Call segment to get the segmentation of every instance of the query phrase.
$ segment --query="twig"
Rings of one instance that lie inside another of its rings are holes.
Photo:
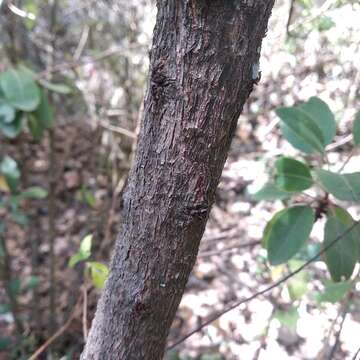
[[[104,121],[100,120],[99,119],[99,124],[104,128],[111,131],[115,132],[119,134],[124,135],[132,139],[136,139],[137,137],[137,135],[133,132],[124,128],[117,126],[112,125]]]
[[[116,54],[120,52],[124,52],[130,50],[136,46],[133,47],[127,47],[126,49],[122,47],[113,47],[106,50],[96,56],[89,58],[85,59],[81,59],[78,61],[73,61],[61,63],[53,66],[45,70],[38,75],[39,78],[46,78],[49,74],[61,72],[68,70],[73,69],[84,66],[88,64],[97,62]]]
[[[286,28],[286,33],[288,37],[291,35],[290,32],[290,27],[294,10],[294,8],[295,0],[290,0],[290,5],[288,18]]]
[[[360,346],[354,355],[352,359],[353,360],[357,360],[357,357],[360,353]]]
[[[246,247],[253,247],[258,245],[262,242],[259,240],[252,240],[254,241],[249,241],[244,243],[231,246],[225,247],[222,249],[207,251],[203,251],[198,254],[198,258],[201,258],[208,257],[220,254],[226,252],[231,252],[231,251],[240,249]]]
[[[74,54],[74,59],[75,61],[79,61],[81,54],[82,54],[87,42],[90,30],[90,26],[86,25],[85,25],[80,38],[78,45]]]
[[[347,296],[346,302],[344,305],[344,307],[342,315],[342,319],[341,321],[339,330],[338,330],[336,335],[334,344],[329,355],[328,360],[332,360],[334,357],[340,341],[340,337],[343,327],[345,320],[349,310],[349,296]]]
[[[55,330],[56,324],[56,307],[55,303],[56,295],[56,281],[55,276],[56,270],[55,243],[56,231],[55,227],[56,205],[55,193],[56,189],[56,161],[55,138],[55,132],[53,129],[49,129],[49,171],[48,175],[49,177],[48,213],[49,229],[49,246],[50,268],[50,288],[49,292],[50,302],[49,328],[51,333]],[[51,43],[52,51],[52,55],[50,59],[52,65],[55,60],[56,38],[57,17],[58,5],[58,0],[53,0],[51,8],[50,31],[53,35]]]
[[[13,4],[12,3],[8,3],[7,5],[10,11],[14,14],[20,17],[29,19],[30,20],[34,21],[36,18],[36,17],[33,13],[25,11],[19,8]]]
[[[193,330],[169,346],[168,345],[167,350],[171,350],[189,338],[196,333],[200,331],[207,326],[218,319],[225,314],[241,305],[250,301],[266,293],[284,283],[291,278],[300,272],[314,261],[323,254],[336,243],[349,233],[360,223],[359,221],[356,221],[342,233],[315,255],[294,271],[288,274],[282,278],[271,285],[247,298],[243,299],[224,309],[212,316]]]
[[[35,352],[28,360],[34,360],[38,358],[52,343],[66,331],[76,316],[76,311],[81,299],[81,295],[80,295],[77,302],[74,307],[74,309],[72,313],[69,317],[65,324],[59,329],[42,345]]]

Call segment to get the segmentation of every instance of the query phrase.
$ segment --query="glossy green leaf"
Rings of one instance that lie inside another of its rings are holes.
[[[353,272],[358,256],[358,248],[356,242],[359,239],[356,239],[357,231],[353,231],[346,233],[347,229],[352,225],[354,221],[349,213],[348,213],[343,209],[339,207],[332,207],[329,212],[325,227],[324,240],[323,245],[326,247],[333,243],[333,245],[325,252],[323,256],[333,281],[337,282],[349,279]],[[336,239],[340,239],[337,242]]]
[[[357,146],[360,146],[360,111],[356,113],[355,119],[353,125],[353,131],[352,129],[353,135],[354,144]]]
[[[33,186],[26,189],[25,191],[21,192],[19,196],[23,198],[39,199],[43,199],[47,197],[47,193],[48,194],[46,190],[42,188],[37,186]]]
[[[56,83],[52,83],[47,81],[43,79],[38,79],[38,82],[45,88],[46,88],[51,91],[54,92],[66,95],[66,94],[70,94],[72,91],[71,87],[65,84]]]
[[[283,209],[275,214],[268,222],[265,227],[263,232],[263,236],[261,242],[262,246],[265,248],[267,248],[268,239],[270,234],[273,226],[275,222],[276,223],[278,219],[287,209]]]
[[[5,137],[10,138],[12,139],[17,137],[22,130],[24,125],[24,121],[23,114],[19,112],[15,114],[15,118],[12,122],[8,123],[0,123],[0,130],[4,135]]]
[[[271,265],[278,265],[287,261],[293,257],[303,246],[309,237],[314,221],[314,213],[310,206],[294,206],[294,207],[282,210],[280,214],[276,214],[270,222],[271,224],[264,235],[266,238],[265,242],[268,253],[268,258]]]
[[[0,172],[4,177],[11,191],[11,192],[15,193],[17,190],[18,185],[20,180],[20,171],[17,164],[15,160],[8,156],[5,156],[3,160],[0,163]]]
[[[5,72],[0,75],[0,86],[4,94],[5,98],[9,104],[17,109],[24,111],[31,111],[35,110],[40,103],[40,93],[39,89],[37,85],[31,76],[27,72],[22,69],[17,69],[11,68]]]
[[[339,174],[328,171],[323,169],[319,169],[314,171],[315,176],[325,190],[340,200],[349,201],[360,202],[360,172],[348,174]]]
[[[37,109],[32,113],[38,122],[40,127],[44,129],[49,128],[53,125],[54,115],[53,109],[49,102],[47,95],[42,91],[41,94],[41,101]]]
[[[87,265],[90,271],[91,278],[93,285],[97,288],[102,289],[107,278],[109,273],[107,266],[98,262],[87,262]]]
[[[269,201],[278,200],[283,200],[290,197],[292,195],[285,191],[279,189],[272,183],[266,183],[260,190],[255,193],[251,195],[254,200],[259,201],[265,200]]]
[[[324,139],[320,129],[309,115],[304,111],[295,107],[284,107],[276,109],[276,113],[280,118],[282,122],[285,126],[281,126],[281,128],[283,135],[289,143],[300,150],[307,152],[307,153],[318,152],[322,153],[324,150]]]
[[[349,281],[345,282],[341,282],[335,283],[331,281],[328,281],[325,286],[325,287],[324,291],[315,295],[315,299],[320,303],[325,302],[335,303],[341,300],[345,295],[352,287],[353,286],[352,282]]]
[[[10,105],[0,99],[0,128],[2,123],[7,124],[11,123],[15,118],[15,109]]]
[[[322,134],[324,140],[324,144],[327,145],[331,143],[336,133],[336,125],[335,118],[333,114],[327,104],[318,97],[311,97],[308,101],[302,104],[299,108],[308,114],[313,120],[319,128]]]
[[[89,258],[91,255],[92,235],[87,235],[81,242],[78,252],[71,257],[68,264],[69,267],[74,267],[77,263],[85,260]]]
[[[282,190],[290,192],[300,192],[312,186],[313,182],[310,171],[309,167],[305,164],[297,160],[287,157],[280,157],[275,163],[276,175],[275,179],[275,183],[276,187]]]

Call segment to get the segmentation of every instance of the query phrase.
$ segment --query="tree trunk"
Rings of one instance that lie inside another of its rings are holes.
[[[109,276],[102,294],[82,358],[83,360],[134,359],[158,360],[163,357],[166,339],[190,273],[193,267],[217,186],[242,107],[258,78],[258,65],[261,43],[264,36],[274,0],[158,0],[158,13],[150,59],[150,77],[144,107],[144,114],[135,161],[124,196],[124,213],[123,227],[117,239]]]

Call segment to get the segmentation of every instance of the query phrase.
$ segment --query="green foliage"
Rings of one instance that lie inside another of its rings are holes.
[[[108,276],[109,271],[106,265],[93,261],[85,261],[85,275],[89,274],[93,286],[97,288],[102,289],[106,280]],[[91,254],[92,239],[92,235],[87,235],[81,242],[80,246],[77,252],[70,259],[68,265],[70,267],[74,267],[77,263],[82,262],[90,258]]]
[[[0,86],[6,100],[8,104],[12,106],[16,109],[28,112],[33,111],[37,108],[40,103],[40,90],[39,88],[31,76],[27,72],[20,68],[11,68],[6,71],[0,75]]]
[[[341,241],[338,241],[325,252],[324,257],[326,263],[332,278],[335,281],[341,281],[349,279],[353,272],[356,263],[358,259],[358,250],[356,244],[359,239],[357,238],[358,232],[356,231],[351,231],[342,237]],[[333,242],[338,237],[342,236],[346,231],[354,222],[350,214],[349,214],[343,209],[336,207],[330,209],[325,227],[324,246],[327,246]]]
[[[109,271],[107,267],[103,264],[98,262],[86,262],[87,266],[90,272],[92,283],[96,288],[102,289],[106,280],[108,276]]]
[[[339,200],[359,202],[360,200],[360,172],[349,174],[340,174],[334,173],[326,170],[320,169],[316,169],[314,173],[317,179],[326,191],[334,196]]]
[[[353,126],[353,135],[354,143],[356,146],[360,146],[360,111],[356,114]]]
[[[283,200],[288,198],[292,195],[291,194],[276,187],[275,184],[271,183],[266,183],[261,189],[252,195],[252,196],[256,201],[267,200]]]
[[[29,130],[35,140],[39,141],[43,137],[45,130],[49,128],[53,125],[54,117],[53,110],[49,102],[45,89],[65,94],[69,93],[71,89],[65,85],[61,84],[53,84],[42,79],[38,79],[35,74],[29,69],[21,65],[15,68],[11,68],[0,74],[0,130],[7,138],[16,138],[27,124]]]
[[[315,299],[320,303],[326,302],[335,303],[341,300],[349,290],[353,287],[353,283],[349,281],[335,283],[330,281],[326,281],[324,291],[320,293],[320,292],[315,294]]]
[[[280,108],[275,111],[280,119],[280,127],[285,139],[296,148],[306,154],[309,164],[286,156],[278,158],[274,163],[273,175],[267,184],[259,191],[253,195],[255,200],[286,200],[286,207],[275,214],[265,227],[261,244],[267,249],[267,259],[271,265],[278,265],[288,262],[291,272],[295,257],[304,261],[315,256],[310,254],[306,255],[304,251],[314,223],[321,217],[326,216],[324,238],[321,246],[324,252],[322,258],[326,265],[334,285],[328,287],[321,299],[331,299],[329,292],[334,291],[334,298],[338,300],[341,287],[336,287],[337,283],[342,284],[347,284],[353,273],[356,263],[360,261],[360,229],[357,227],[347,232],[350,227],[354,224],[354,220],[348,212],[337,205],[336,200],[360,202],[360,172],[342,174],[323,169],[321,164],[314,167],[314,160],[319,160],[319,155],[324,159],[325,148],[333,139],[336,133],[336,124],[334,116],[327,104],[317,97],[312,97],[306,102],[297,106]],[[298,300],[307,290],[307,276],[297,274],[288,284],[289,294],[292,300]],[[325,196],[318,196],[308,205],[298,202],[304,191],[314,186],[325,191]],[[354,145],[360,145],[360,111],[354,119],[353,131]]]
[[[282,325],[293,331],[295,331],[296,330],[297,322],[299,318],[299,314],[296,308],[295,307],[291,307],[291,308],[285,311],[281,310],[277,310],[274,315],[274,319],[275,317],[281,324]]]
[[[82,261],[87,260],[91,255],[91,253],[92,235],[87,235],[81,242],[79,249],[76,254],[73,255],[70,259],[68,265],[69,267],[73,267],[78,263]]]
[[[280,189],[284,191],[291,192],[299,192],[303,190],[307,189],[311,186],[313,182],[310,171],[309,167],[305,164],[297,160],[287,157],[280,157],[275,163],[276,176],[275,179],[275,185]]]
[[[17,164],[15,160],[8,156],[5,156],[3,160],[1,161],[0,166],[0,174],[3,175],[9,188],[11,192],[16,193],[19,184],[20,178],[20,171]]]
[[[270,221],[271,227],[267,228],[266,241],[266,248],[268,252],[268,258],[271,265],[278,265],[287,261],[290,259],[300,250],[307,240],[310,234],[314,221],[314,211],[308,206],[296,206],[284,210],[279,214],[275,215],[272,221]]]

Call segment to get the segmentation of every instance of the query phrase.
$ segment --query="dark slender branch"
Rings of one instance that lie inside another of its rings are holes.
[[[339,330],[337,331],[334,344],[329,355],[328,360],[332,360],[334,357],[338,347],[340,340],[340,338],[344,323],[349,310],[349,296],[347,296],[346,301],[344,304],[344,306],[342,314],[342,318],[340,324]]]
[[[290,29],[290,27],[294,10],[294,8],[295,0],[290,0],[290,6],[288,18],[286,28],[286,33],[287,37],[291,36]]]
[[[354,355],[352,359],[352,360],[356,360],[358,355],[360,354],[360,346]]]
[[[196,333],[200,331],[207,326],[218,319],[225,314],[236,308],[241,305],[250,301],[266,293],[284,283],[291,278],[300,272],[309,265],[316,260],[336,243],[353,230],[359,223],[359,221],[356,221],[345,231],[331,242],[315,255],[294,271],[288,274],[282,278],[271,285],[247,298],[243,299],[224,309],[212,316],[193,330],[184,336],[174,343],[167,347],[167,350],[171,350],[189,338]]]
[[[50,308],[49,325],[50,333],[53,333],[56,327],[56,281],[55,277],[56,267],[55,249],[54,251],[56,232],[55,226],[56,204],[55,198],[56,182],[56,166],[55,143],[55,133],[53,129],[49,129],[49,175],[49,193],[48,197],[49,217],[49,244],[50,248],[49,252],[50,258],[50,288],[49,292],[50,300]],[[58,0],[53,0],[51,8],[50,19],[50,30],[52,37],[51,45],[52,49],[51,64],[53,64],[55,60],[56,38],[57,24]]]

